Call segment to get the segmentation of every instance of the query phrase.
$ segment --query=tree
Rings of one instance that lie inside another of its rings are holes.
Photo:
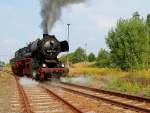
[[[149,39],[150,37],[150,14],[148,14],[147,17],[146,22],[148,27],[149,33]],[[150,52],[149,54],[149,64],[150,62]],[[149,41],[149,45],[150,47],[150,43]],[[149,51],[150,51],[150,50],[149,49]]]
[[[74,52],[70,53],[66,55],[61,56],[59,59],[63,62],[65,63],[67,61],[67,57],[70,63],[71,62],[72,63],[74,59],[74,53],[72,53]]]
[[[148,66],[149,50],[149,41],[150,41],[149,37],[149,33],[148,28],[145,21],[142,19],[140,19],[139,15],[138,15],[134,13],[132,18],[128,19],[119,19],[119,20],[115,29],[110,30],[106,39],[106,42],[110,50],[111,58],[112,63],[113,63],[118,67],[124,70],[133,69],[140,69],[144,68]]]
[[[80,47],[79,48],[78,47],[74,53],[72,61],[72,63],[78,63],[86,60],[87,56],[86,55],[85,50]]]
[[[71,63],[78,63],[86,60],[87,58],[85,51],[85,50],[80,47],[76,49],[75,52],[73,52],[67,55],[61,56],[60,59],[62,62],[66,62],[67,56],[69,61]]]
[[[98,56],[96,60],[96,66],[101,67],[109,67],[110,65],[109,53],[104,49],[100,49],[99,54],[98,52]]]
[[[64,55],[60,57],[59,60],[64,63],[66,62],[67,56],[68,55]]]
[[[88,56],[88,61],[91,62],[95,61],[96,59],[95,55],[93,54],[95,53],[90,53]]]
[[[149,32],[150,30],[150,14],[147,15],[147,20],[146,20],[148,28],[149,28]]]

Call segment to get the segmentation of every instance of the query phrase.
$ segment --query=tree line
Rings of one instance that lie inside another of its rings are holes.
[[[100,49],[100,50],[97,56],[92,53],[91,52],[88,56],[85,51],[85,50],[80,47],[72,53],[71,53],[67,56],[62,56],[60,60],[65,61],[65,58],[68,57],[68,58],[71,63],[76,63],[84,61],[88,61],[93,62],[93,61],[97,62],[94,64],[99,67],[110,67],[119,68],[126,71],[130,70],[139,69],[148,69],[150,65],[150,14],[148,14],[146,19],[140,16],[138,12],[134,12],[136,13],[133,13],[132,17],[128,19],[121,18],[118,20],[115,28],[111,28],[111,29],[108,33],[105,39],[106,39],[106,43],[109,50],[107,51],[104,49]]]
[[[70,53],[67,55],[62,56],[60,59],[61,61],[66,62],[67,58],[71,64],[77,63],[85,61],[91,61],[89,62],[95,61],[96,57],[95,59],[95,54],[93,53],[89,53],[91,54],[87,55],[84,49],[80,47],[78,48],[74,51],[75,52]]]
[[[100,49],[99,54],[98,52],[98,56],[97,56],[92,52],[88,54],[86,54],[85,50],[82,48],[81,47],[77,48],[74,52],[67,54],[69,55],[64,55],[60,57],[60,59],[62,62],[66,62],[67,60],[68,59],[71,65],[72,64],[73,64],[86,61],[91,62],[95,62],[95,66],[102,67],[109,67],[110,63],[109,58],[109,52],[108,52],[104,49]]]

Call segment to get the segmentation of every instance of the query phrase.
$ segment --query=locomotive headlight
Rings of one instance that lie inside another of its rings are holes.
[[[41,66],[45,68],[46,66],[46,64],[44,64]]]
[[[65,67],[64,63],[63,65],[62,63],[62,67]]]
[[[36,71],[33,71],[32,74],[33,77],[36,77],[37,73]]]

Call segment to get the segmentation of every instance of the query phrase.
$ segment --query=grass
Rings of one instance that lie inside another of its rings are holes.
[[[72,76],[81,75],[105,75],[110,74],[111,70],[106,68],[99,68],[85,67],[81,67],[77,68],[70,68],[70,73],[68,74]]]
[[[109,90],[119,91],[124,92],[131,94],[135,94],[137,95],[150,97],[150,79],[142,77],[128,76],[98,76],[100,77],[96,76],[77,76],[75,77],[66,77],[62,79],[62,81],[72,83],[78,84],[82,84],[88,86],[94,87],[101,88]]]
[[[139,77],[150,78],[150,69],[148,70],[138,70],[126,72],[119,69],[109,68],[99,68],[91,66],[96,62],[80,62],[82,63],[73,64],[70,69],[69,75],[71,76],[75,76],[88,75],[100,76],[103,75],[101,76],[105,75],[104,76],[108,75],[115,76],[132,76]]]
[[[66,78],[66,81],[69,82],[74,82],[78,83],[78,81],[74,81],[74,77],[84,76],[85,80],[87,80],[88,81],[84,83],[89,86],[90,85],[99,88],[104,88],[110,90],[115,90],[129,93],[134,94],[140,95],[143,96],[150,96],[150,70],[137,70],[126,72],[118,69],[106,68],[101,68],[91,67],[88,62],[88,66],[84,63],[79,64],[81,63],[75,65],[70,68],[69,77]],[[86,79],[90,77],[90,79]]]
[[[79,67],[75,68],[70,68],[70,70],[69,75],[72,76],[88,75],[101,76],[111,75],[112,76],[118,76],[122,77],[127,76],[132,76],[139,77],[150,78],[150,70],[145,70],[133,71],[125,72],[118,69],[104,68],[87,67],[86,67]]]
[[[112,76],[114,77],[110,77],[108,81],[104,86],[103,88],[110,90],[116,90],[124,92],[129,92],[127,93],[135,94],[143,96],[150,96],[150,79],[147,79],[143,77],[135,77],[131,76],[123,77],[118,77]]]

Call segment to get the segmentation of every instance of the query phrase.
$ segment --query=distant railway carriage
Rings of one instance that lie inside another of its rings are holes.
[[[10,62],[12,66],[12,70],[14,73],[15,74],[19,76],[25,76],[34,78],[38,80],[46,80],[49,78],[59,78],[62,76],[66,75],[68,72],[68,70],[63,63],[59,61],[57,57],[59,53],[69,51],[69,45],[67,41],[63,41],[61,42],[57,40],[55,36],[44,34],[43,37],[43,39],[38,39],[35,41],[31,43],[26,47],[22,48],[17,51],[16,50],[15,56],[14,58],[10,60]]]

